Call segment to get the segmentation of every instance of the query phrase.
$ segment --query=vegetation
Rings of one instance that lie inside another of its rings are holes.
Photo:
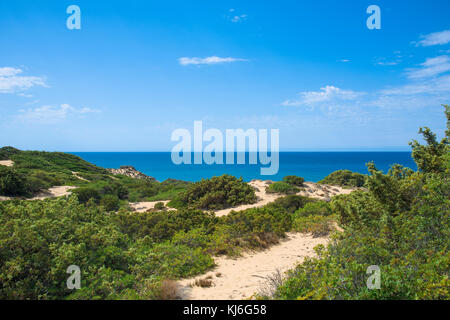
[[[367,178],[366,185],[368,192],[359,191],[336,197],[331,201],[331,211],[338,216],[340,223],[344,230],[326,248],[322,246],[317,247],[318,258],[307,260],[289,272],[288,277],[272,292],[265,296],[280,299],[449,299],[450,282],[449,277],[450,254],[448,250],[450,225],[450,181],[449,177],[450,161],[450,107],[446,105],[447,129],[445,137],[438,143],[435,135],[427,128],[419,130],[427,144],[423,146],[416,141],[411,142],[413,156],[418,168],[416,172],[396,165],[385,175],[372,163],[367,164],[370,174]],[[379,266],[381,273],[381,288],[372,290],[368,289],[366,270],[371,265]],[[319,206],[311,211],[316,205],[311,203],[295,213],[301,220],[307,212],[315,213]]]
[[[238,179],[230,175],[222,175],[222,176],[209,179],[202,179],[201,181],[191,184],[187,189],[187,190],[179,194],[174,200],[169,203],[169,206],[177,208],[209,209],[212,210],[221,209],[238,205],[256,202],[256,196],[255,191],[251,186],[244,182],[242,178]]]
[[[283,178],[283,181],[291,185],[298,186],[298,187],[302,187],[304,182],[304,178],[293,175],[291,175]]]
[[[266,192],[270,193],[289,194],[294,194],[300,191],[301,190],[297,187],[283,181],[278,181],[280,182],[275,182],[271,184],[266,188]]]
[[[265,248],[279,241],[289,231],[311,232],[315,236],[327,235],[337,222],[343,231],[334,235],[329,245],[316,247],[318,257],[306,260],[288,273],[285,279],[278,276],[272,291],[263,293],[263,298],[288,299],[449,299],[449,275],[450,255],[448,249],[450,229],[450,107],[446,106],[447,129],[445,138],[438,142],[435,135],[428,129],[421,130],[427,144],[411,143],[418,171],[395,165],[385,174],[378,170],[373,162],[368,164],[369,175],[364,178],[365,189],[334,197],[329,203],[296,195],[287,195],[261,208],[253,208],[218,217],[203,209],[217,209],[256,201],[255,191],[242,180],[226,175],[191,184],[174,180],[159,182],[112,175],[77,158],[47,153],[34,153],[36,161],[28,153],[9,147],[0,149],[0,158],[16,161],[13,168],[0,167],[0,186],[3,194],[24,195],[41,183],[73,182],[78,187],[71,196],[41,201],[13,200],[0,202],[0,299],[173,299],[178,297],[174,280],[202,274],[214,267],[214,255],[239,255],[243,250]],[[160,205],[148,212],[129,212],[125,204],[132,199],[148,199],[171,194],[175,211]],[[366,270],[370,265],[379,265],[381,272],[381,289],[368,290]],[[81,290],[67,289],[67,267],[75,264],[81,269]],[[288,178],[280,183],[297,188],[300,180]],[[86,181],[74,177],[70,170],[81,172]],[[351,176],[340,180],[348,184],[361,184],[352,181]],[[39,163],[50,162],[48,173]],[[210,285],[206,277],[201,286]]]
[[[105,169],[101,168],[89,163],[74,155],[56,152],[23,151],[10,147],[2,147],[0,151],[0,160],[11,159],[15,165],[11,168],[0,165],[0,195],[16,197],[31,197],[42,191],[54,186],[66,185],[80,187],[73,191],[78,195],[79,200],[84,203],[92,198],[99,204],[105,196],[103,203],[111,203],[112,199],[118,198],[121,206],[126,206],[125,202],[152,201],[172,199],[181,192],[186,190],[191,183],[172,179],[160,183],[152,179],[138,179],[120,175],[113,175]]]
[[[348,170],[339,170],[330,174],[318,183],[347,187],[364,187],[367,176],[362,174],[353,172]]]

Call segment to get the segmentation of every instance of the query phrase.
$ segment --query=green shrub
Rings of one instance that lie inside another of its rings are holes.
[[[305,204],[304,207],[300,208],[299,209],[295,211],[295,216],[302,217],[313,216],[311,215],[318,216],[328,216],[332,213],[330,204],[328,202],[324,201],[310,201]]]
[[[331,217],[327,216],[312,215],[314,216],[301,216],[293,218],[293,230],[304,233],[312,233],[314,237],[318,237],[327,236],[332,230],[332,223],[336,220]]]
[[[340,186],[345,187],[363,187],[367,176],[359,173],[352,172],[348,170],[339,170],[330,174],[317,183]]]
[[[315,200],[303,196],[295,195],[286,195],[288,196],[284,196],[277,199],[272,203],[267,206],[279,206],[283,208],[289,213],[293,213],[300,208],[302,208],[309,203]]]
[[[255,191],[251,186],[244,182],[242,178],[238,179],[230,175],[222,175],[222,176],[209,179],[203,179],[200,181],[189,185],[188,189],[177,196],[169,205],[173,207],[187,207],[197,209],[213,209],[211,210],[221,209],[234,206],[241,204],[252,203],[256,202],[256,196]]]
[[[157,202],[154,207],[154,209],[158,210],[162,210],[166,207],[165,206],[163,202]]]
[[[298,176],[292,175],[291,175],[283,178],[283,181],[289,184],[300,187],[303,186],[304,180],[304,178]]]
[[[107,211],[116,211],[118,210],[120,206],[120,202],[118,197],[115,195],[106,195],[101,198],[100,203],[105,209]]]
[[[79,199],[80,203],[87,203],[90,199],[94,199],[97,203],[100,199],[100,193],[96,189],[90,188],[79,188],[73,191],[78,197],[78,201]]]
[[[300,191],[300,189],[295,186],[292,185],[282,181],[278,182],[275,182],[271,184],[267,187],[266,192],[271,193],[290,194],[294,194]]]
[[[15,169],[8,167],[0,166],[0,195],[9,196],[23,196],[29,193],[27,189],[26,180],[25,176],[19,173]]]

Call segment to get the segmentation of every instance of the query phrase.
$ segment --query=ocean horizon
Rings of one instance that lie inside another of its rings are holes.
[[[274,175],[260,175],[260,168],[270,166],[258,164],[248,164],[249,153],[246,151],[246,164],[215,164],[211,165],[203,164],[183,164],[177,165],[172,162],[170,152],[68,152],[103,168],[118,168],[124,165],[130,165],[147,175],[153,177],[160,182],[170,178],[187,181],[198,181],[202,179],[225,174],[241,177],[246,181],[250,181],[254,179],[271,180],[277,181],[288,175],[295,175],[304,177],[306,181],[317,182],[336,170],[348,170],[359,173],[367,174],[366,162],[374,161],[376,167],[386,173],[393,164],[399,164],[417,170],[416,166],[409,151],[373,151],[369,152],[361,151],[335,151],[329,152],[325,151],[309,152],[305,151],[297,152],[279,152],[279,172]]]

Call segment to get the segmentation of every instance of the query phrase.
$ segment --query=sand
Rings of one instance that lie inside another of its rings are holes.
[[[229,214],[232,211],[240,211],[251,208],[261,207],[276,200],[284,195],[279,194],[272,194],[266,192],[266,188],[270,183],[270,181],[253,180],[248,184],[255,188],[255,192],[258,199],[256,203],[252,204],[247,204],[221,210],[215,212],[216,216],[221,216]]]
[[[72,175],[76,177],[77,179],[82,180],[88,182],[90,181],[78,175],[78,172],[72,171]]]
[[[296,194],[303,196],[329,201],[333,196],[344,194],[348,194],[359,189],[357,188],[345,188],[338,186],[333,186],[324,184],[320,184],[312,182],[305,182],[304,185],[303,190]]]
[[[47,190],[40,193],[34,197],[26,200],[43,200],[48,198],[52,198],[64,196],[67,196],[71,194],[71,190],[76,188],[78,187],[72,186],[54,186],[56,187],[52,187]]]
[[[145,212],[149,210],[154,208],[156,203],[162,202],[165,206],[169,201],[170,200],[165,200],[163,201],[159,201],[145,202],[141,202],[129,203],[129,206],[136,212]],[[173,210],[175,209],[170,209]]]
[[[1,165],[9,167],[12,167],[14,164],[15,163],[11,160],[1,160],[0,162],[0,166]]]
[[[179,281],[179,286],[180,294],[182,299],[199,300],[203,299],[208,300],[238,300],[252,297],[260,288],[264,287],[268,277],[279,271],[283,273],[294,267],[306,257],[311,257],[315,256],[314,247],[320,244],[325,244],[329,241],[327,237],[313,238],[311,234],[288,233],[288,238],[264,251],[253,253],[248,253],[237,259],[232,259],[224,257],[218,257],[214,259],[217,265],[214,270],[203,275],[193,278]],[[205,288],[197,286],[191,286],[196,279],[203,279],[209,276],[212,276],[212,286]]]
[[[260,207],[268,204],[285,195],[281,194],[267,193],[265,188],[270,185],[271,181],[253,180],[248,184],[255,188],[255,192],[258,200],[253,204],[247,204],[221,210],[215,212],[216,216],[221,216],[229,214],[232,211],[240,211],[251,208]],[[333,186],[315,183],[313,182],[305,182],[304,185],[303,190],[297,193],[297,195],[305,196],[318,199],[329,201],[333,196],[350,193],[357,188],[353,188],[345,189],[338,186]]]

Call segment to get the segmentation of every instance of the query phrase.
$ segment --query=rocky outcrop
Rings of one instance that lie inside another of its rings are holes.
[[[155,180],[155,178],[146,175],[141,172],[136,170],[133,166],[120,166],[120,168],[118,169],[106,169],[110,172],[115,175],[124,175],[133,178],[140,179]]]

